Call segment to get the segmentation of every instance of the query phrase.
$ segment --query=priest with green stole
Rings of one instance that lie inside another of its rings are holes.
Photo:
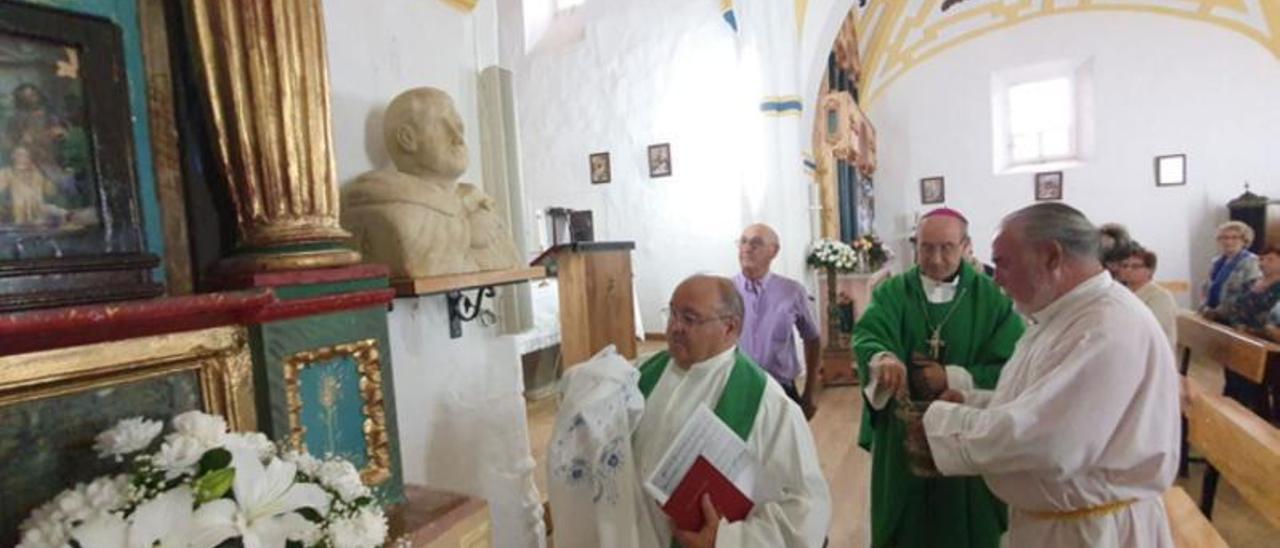
[[[653,497],[644,502],[638,525],[639,543],[607,542],[603,546],[710,548],[714,546],[740,548],[822,548],[831,517],[830,496],[808,423],[800,407],[787,396],[780,384],[737,348],[744,317],[743,301],[731,280],[715,276],[695,275],[680,283],[671,297],[666,333],[668,349],[642,361],[638,387],[645,400],[644,411],[632,436],[635,466],[640,478],[650,478],[699,406],[705,406],[745,444],[746,454],[760,466],[756,484],[774,487],[749,494],[754,504],[744,519],[732,523],[722,518],[709,499],[702,500],[703,526],[697,531],[677,530]]]
[[[941,207],[923,216],[916,230],[916,267],[879,285],[855,329],[853,339],[865,401],[858,444],[872,453],[871,490],[871,547],[996,547],[1007,525],[1006,507],[989,492],[981,477],[932,478],[915,476],[910,470],[904,445],[904,423],[894,413],[903,398],[920,401],[962,395],[968,397],[973,389],[994,389],[1004,362],[1009,358],[1024,327],[1011,302],[988,276],[974,270],[965,259],[969,251],[968,221],[956,210]]]

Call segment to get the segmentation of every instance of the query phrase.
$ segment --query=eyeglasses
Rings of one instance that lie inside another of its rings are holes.
[[[1243,236],[1236,234],[1224,234],[1217,236],[1217,241],[1222,241],[1243,240]]]
[[[765,240],[759,237],[754,237],[752,238],[741,238],[736,241],[737,246],[740,248],[745,247],[754,251],[765,247],[769,244]]]
[[[728,315],[720,315],[704,318],[697,315],[689,311],[674,310],[670,307],[664,307],[661,311],[662,316],[668,325],[683,325],[687,327],[697,327],[711,322],[725,319],[729,317]]]

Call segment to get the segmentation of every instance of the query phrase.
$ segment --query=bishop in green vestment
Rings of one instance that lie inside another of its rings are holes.
[[[894,414],[894,394],[900,390],[911,393],[912,399],[924,399],[923,391],[953,390],[972,398],[971,389],[994,389],[1004,362],[1009,358],[1025,327],[1008,299],[989,277],[975,270],[964,258],[970,253],[966,219],[956,211],[944,208],[932,211],[921,220],[916,235],[917,266],[884,282],[873,293],[871,303],[855,328],[853,341],[865,394],[859,445],[872,453],[871,502],[871,547],[996,547],[1007,524],[1006,507],[989,492],[981,477],[923,478],[911,473],[904,446],[905,426]]]

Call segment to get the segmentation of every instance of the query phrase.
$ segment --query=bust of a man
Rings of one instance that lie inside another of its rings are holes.
[[[463,125],[450,97],[439,89],[424,87],[409,90],[397,96],[385,110],[383,138],[393,167],[365,173],[342,189],[341,224],[354,235],[354,241],[367,260],[388,264],[394,277],[424,277],[494,269],[514,268],[521,263],[506,226],[492,210],[490,199],[481,189],[458,181],[468,166],[468,151],[463,138]]]

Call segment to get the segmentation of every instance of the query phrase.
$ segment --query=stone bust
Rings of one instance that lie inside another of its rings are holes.
[[[355,244],[367,260],[389,265],[392,276],[413,278],[517,267],[522,263],[505,223],[494,213],[491,199],[478,187],[457,181],[468,167],[468,150],[463,137],[463,125],[450,97],[439,89],[424,87],[403,92],[390,102],[384,117],[384,142],[393,166],[363,174],[342,189],[341,224],[353,234]]]

